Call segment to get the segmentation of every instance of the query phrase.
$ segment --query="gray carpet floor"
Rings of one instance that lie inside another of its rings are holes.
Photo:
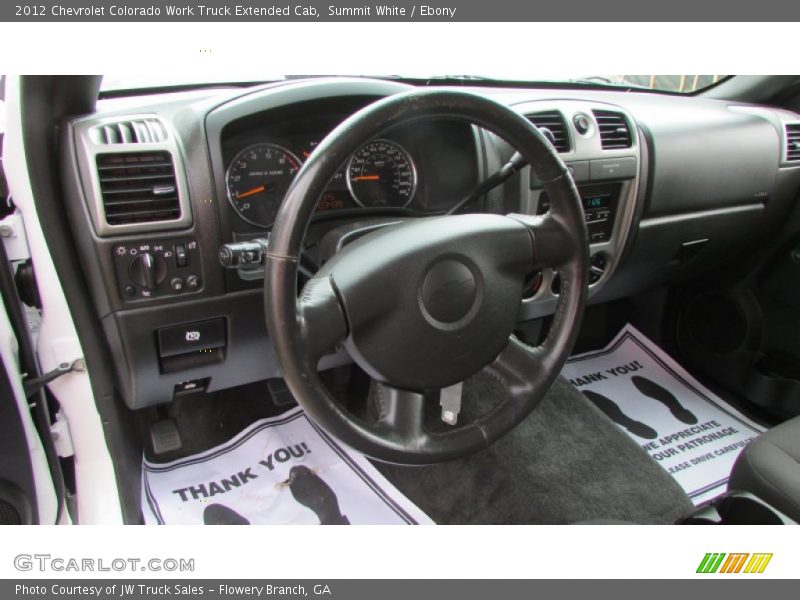
[[[560,377],[544,400],[522,424],[487,450],[462,460],[424,467],[407,467],[376,463],[377,468],[397,487],[439,524],[564,524],[595,520],[624,520],[642,524],[671,523],[692,511],[692,503],[675,481],[643,450],[565,380]],[[462,418],[482,412],[501,401],[505,393],[503,387],[488,375],[480,374],[465,384]]]

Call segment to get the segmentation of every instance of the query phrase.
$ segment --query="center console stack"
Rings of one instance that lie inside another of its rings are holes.
[[[602,289],[616,269],[633,222],[642,162],[638,130],[633,117],[620,107],[585,101],[566,100],[555,103],[548,101],[529,102],[517,107],[553,144],[569,169],[581,197],[590,245],[590,298]],[[558,298],[560,283],[559,274],[550,269],[530,273],[527,278],[520,320],[528,320],[552,314]],[[524,171],[520,186],[520,211],[526,214],[541,215],[550,210],[550,199],[535,171],[529,168]]]

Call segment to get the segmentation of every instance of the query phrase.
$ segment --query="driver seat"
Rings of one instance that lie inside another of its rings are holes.
[[[757,496],[795,521],[800,521],[800,417],[796,417],[767,431],[748,444],[740,454],[733,468],[729,482],[729,489],[746,490]]]

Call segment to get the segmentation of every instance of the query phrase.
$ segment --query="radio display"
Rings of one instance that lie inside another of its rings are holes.
[[[582,198],[584,209],[591,209],[604,208],[609,207],[610,203],[610,195],[606,194],[602,195],[596,195],[586,196]]]

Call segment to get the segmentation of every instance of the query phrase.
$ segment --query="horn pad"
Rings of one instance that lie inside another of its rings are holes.
[[[343,344],[355,361],[376,380],[404,389],[418,391],[443,388],[464,380],[491,362],[507,344],[517,319],[525,274],[533,260],[532,240],[526,227],[513,219],[495,215],[461,215],[415,220],[374,232],[347,246],[327,263],[320,273],[331,278],[348,320],[349,336]]]

